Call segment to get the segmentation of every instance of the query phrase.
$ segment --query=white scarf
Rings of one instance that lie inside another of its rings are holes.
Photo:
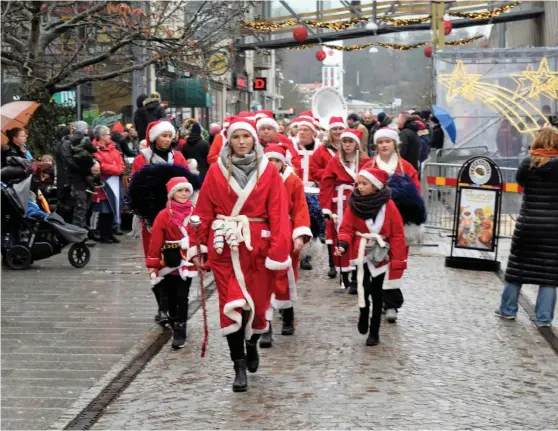
[[[378,154],[376,157],[376,164],[378,168],[386,172],[390,175],[393,175],[398,166],[399,159],[397,153],[393,153],[388,162],[387,163],[382,160]]]

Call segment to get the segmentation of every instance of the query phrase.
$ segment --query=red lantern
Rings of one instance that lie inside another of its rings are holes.
[[[448,20],[444,20],[444,33],[446,36],[450,34],[453,28],[453,27],[452,23]]]
[[[424,53],[425,57],[430,58],[431,58],[433,53],[433,49],[432,46],[426,46],[424,49]]]
[[[306,28],[302,26],[298,27],[293,30],[293,37],[295,41],[299,42],[303,42],[307,39],[308,35],[308,32]]]
[[[479,45],[482,48],[486,48],[490,45],[489,44],[488,40],[487,40],[483,38],[483,39],[480,40]]]
[[[320,50],[316,52],[316,59],[321,62],[322,61],[326,58],[326,54],[324,50]]]

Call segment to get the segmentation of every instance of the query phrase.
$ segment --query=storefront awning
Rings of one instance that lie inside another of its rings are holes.
[[[209,96],[209,85],[200,79],[190,78],[184,78],[180,79],[172,79],[158,82],[157,89],[161,96],[161,100],[169,103],[170,106],[195,108],[198,107],[211,107],[211,99]]]

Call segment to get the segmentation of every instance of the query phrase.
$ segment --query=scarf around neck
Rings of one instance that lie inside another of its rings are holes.
[[[385,204],[391,199],[391,191],[389,187],[385,187],[373,195],[361,196],[357,188],[349,197],[348,204],[352,211],[356,216],[365,220],[370,219],[374,220],[382,207]]]
[[[377,155],[375,159],[377,167],[391,175],[394,173],[398,166],[399,162],[399,158],[397,154],[398,153],[393,153],[388,162],[387,163],[383,161],[379,155]]]
[[[242,189],[244,189],[246,185],[256,171],[256,159],[259,155],[255,147],[251,152],[247,154],[243,157],[239,157],[233,154],[230,156],[232,161],[232,175]],[[228,161],[231,148],[228,144],[221,150],[221,161],[226,168],[229,170]]]
[[[539,157],[549,158],[552,157],[558,157],[558,150],[556,149],[548,149],[540,148],[542,149],[537,149],[529,151],[530,156]]]
[[[188,201],[184,203],[180,203],[174,200],[172,200],[169,207],[169,211],[171,215],[171,219],[173,223],[180,227],[184,225],[184,221],[187,217],[191,215],[193,208],[192,201],[188,200]]]

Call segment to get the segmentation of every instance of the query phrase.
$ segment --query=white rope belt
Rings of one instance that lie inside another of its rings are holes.
[[[249,251],[253,250],[251,243],[250,222],[267,222],[267,220],[263,218],[251,218],[244,215],[232,216],[217,215],[217,219],[213,221],[212,226],[214,233],[213,245],[218,255],[222,253],[226,242],[232,250],[237,250],[240,243],[244,242]]]

